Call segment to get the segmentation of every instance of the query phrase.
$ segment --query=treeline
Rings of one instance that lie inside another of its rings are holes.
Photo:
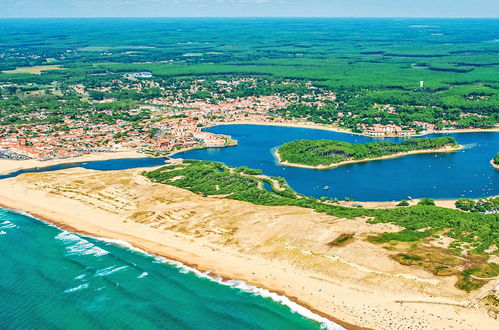
[[[498,165],[499,165],[499,153],[497,153],[494,159],[494,163]]]
[[[472,199],[462,198],[458,199],[455,203],[456,207],[464,211],[485,213],[490,212],[495,212],[499,213],[499,197],[492,198],[480,199],[476,201]]]
[[[348,160],[361,160],[420,150],[426,150],[439,149],[445,147],[457,147],[457,143],[455,139],[451,137],[440,137],[436,138],[412,138],[400,143],[382,142],[374,142],[363,144],[354,144],[346,142],[333,140],[298,140],[287,143],[279,147],[278,151],[281,161],[297,164],[310,165],[310,166],[329,165]]]
[[[377,88],[343,87],[334,89],[338,101],[322,108],[298,103],[292,104],[285,108],[277,110],[276,114],[284,117],[305,119],[313,122],[327,124],[336,123],[342,127],[358,131],[361,123],[369,126],[375,124],[394,124],[404,127],[420,128],[414,125],[414,120],[434,124],[438,130],[445,127],[468,128],[492,128],[499,120],[499,114],[496,109],[499,102],[499,94],[496,89],[484,87],[477,85],[455,87],[439,91],[425,89],[417,90],[405,90],[398,88],[381,87]],[[376,105],[392,105],[396,111],[388,111]]]

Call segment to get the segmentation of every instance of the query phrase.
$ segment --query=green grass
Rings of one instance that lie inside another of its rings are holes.
[[[153,181],[186,189],[204,196],[215,195],[227,195],[227,198],[249,202],[260,205],[277,206],[295,206],[308,208],[337,217],[350,219],[362,217],[368,217],[370,223],[394,223],[405,229],[397,233],[385,233],[370,239],[379,243],[392,241],[413,242],[426,238],[439,231],[447,229],[446,235],[456,240],[451,248],[458,248],[466,244],[472,244],[472,253],[481,254],[493,245],[499,245],[499,214],[492,214],[468,213],[456,210],[427,205],[419,205],[401,208],[372,210],[368,209],[343,207],[298,194],[291,189],[283,178],[274,178],[284,190],[275,189],[270,180],[256,177],[261,171],[244,168],[233,169],[221,163],[205,161],[186,161],[180,166],[170,166],[144,173],[144,175]],[[265,180],[272,186],[273,191],[268,191],[262,186]],[[183,177],[172,182],[171,180],[176,177]]]
[[[393,223],[405,228],[398,232],[383,233],[368,237],[368,241],[402,253],[394,255],[394,259],[404,265],[421,267],[439,276],[460,275],[456,287],[466,291],[474,290],[482,286],[486,281],[473,279],[471,275],[487,278],[499,275],[499,265],[487,262],[487,254],[483,251],[494,245],[498,245],[499,214],[486,215],[442,208],[431,205],[418,205],[410,207],[374,210],[343,207],[323,202],[313,198],[297,194],[288,186],[283,178],[270,178],[261,176],[261,171],[245,167],[231,168],[221,163],[206,161],[184,161],[184,164],[167,166],[142,174],[153,181],[182,188],[204,196],[220,195],[226,198],[249,202],[254,204],[272,206],[294,206],[303,207],[342,218],[368,218],[370,223]],[[435,238],[435,233],[445,231],[446,235],[455,239],[448,249],[429,246],[427,242]],[[354,233],[343,233],[327,245],[331,247],[341,247],[353,242]],[[462,258],[457,258],[454,254],[465,245],[471,250]],[[272,191],[267,191],[264,186],[265,181],[272,187]],[[277,180],[282,191],[273,185],[272,180]],[[457,267],[464,267],[466,271],[460,271]]]

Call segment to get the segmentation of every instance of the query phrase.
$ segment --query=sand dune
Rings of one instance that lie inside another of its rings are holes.
[[[125,240],[140,248],[217,274],[226,278],[237,279],[284,294],[332,319],[336,318],[357,326],[379,329],[453,328],[466,329],[472,328],[489,329],[496,328],[499,322],[477,307],[466,307],[476,296],[458,290],[454,287],[455,279],[451,277],[437,277],[423,270],[401,265],[389,257],[391,252],[364,240],[369,234],[401,230],[398,226],[387,224],[368,224],[365,219],[348,220],[317,213],[311,210],[295,207],[266,207],[233,200],[203,197],[179,188],[151,183],[136,170],[102,172],[75,168],[56,172],[24,174],[18,177],[0,181],[0,203],[8,207],[26,211],[72,230],[97,236]],[[356,232],[352,243],[342,247],[331,247],[327,244],[342,234]]]

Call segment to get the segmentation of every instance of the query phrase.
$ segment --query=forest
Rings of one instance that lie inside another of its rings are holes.
[[[174,80],[203,81],[229,80],[235,78],[256,77],[275,82],[290,80],[306,83],[334,92],[337,97],[335,102],[320,108],[301,104],[301,99],[288,107],[274,110],[277,115],[328,124],[334,123],[357,132],[360,124],[391,124],[412,127],[415,120],[435,124],[437,128],[490,128],[499,122],[498,61],[499,44],[491,36],[499,33],[499,24],[496,20],[382,19],[249,19],[242,22],[235,19],[189,19],[120,19],[80,20],[1,20],[0,51],[0,94],[8,95],[8,88],[31,88],[35,86],[82,84],[89,89],[102,86],[126,73],[148,71],[153,75],[152,80],[160,84]],[[304,89],[278,84],[261,84],[252,90],[243,84],[225,95],[230,98],[291,92],[302,97]],[[91,98],[115,97],[119,100],[145,100],[158,95],[158,90],[150,89],[137,93],[132,91],[92,92]],[[47,67],[39,74],[30,74],[29,67]],[[383,110],[378,104],[390,104],[396,109],[392,112]],[[58,66],[59,70],[47,70],[51,66]],[[16,68],[28,69],[12,72]]]
[[[382,142],[373,142],[362,144],[354,144],[346,142],[333,140],[298,140],[286,143],[279,147],[277,151],[281,162],[313,166],[327,166],[349,160],[362,160],[386,156],[414,151],[435,150],[443,148],[457,148],[458,145],[455,139],[451,137],[440,137],[436,138],[411,138],[400,143]]]

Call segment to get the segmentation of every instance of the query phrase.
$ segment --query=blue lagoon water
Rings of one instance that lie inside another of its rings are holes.
[[[451,134],[465,149],[453,153],[421,154],[411,155],[399,158],[353,164],[327,170],[317,170],[282,166],[278,164],[274,156],[275,149],[284,143],[297,139],[332,139],[355,143],[363,143],[377,141],[372,138],[323,130],[287,127],[244,125],[228,125],[209,128],[210,132],[230,135],[239,141],[238,146],[220,149],[207,149],[188,151],[174,156],[179,158],[218,161],[231,166],[245,166],[262,169],[265,175],[284,177],[293,189],[303,194],[318,197],[323,196],[342,199],[348,197],[364,201],[384,201],[405,199],[409,196],[414,198],[429,197],[440,199],[466,197],[475,198],[499,195],[499,172],[488,163],[499,150],[499,132],[488,132]],[[391,138],[385,140],[397,142],[401,139]],[[324,190],[323,186],[329,186],[330,190]]]
[[[2,253],[0,264],[0,329],[7,329],[224,329],[319,329],[321,325],[317,322],[292,312],[290,308],[271,299],[216,282],[163,259],[132,251],[111,243],[78,235],[64,231],[28,216],[0,208],[0,249]]]
[[[24,173],[41,172],[48,172],[71,168],[79,167],[96,170],[122,170],[135,168],[161,166],[165,164],[165,158],[149,158],[145,157],[143,158],[129,158],[117,159],[98,161],[80,162],[61,164],[51,166],[19,170],[5,175],[0,175],[0,179],[11,178]]]

